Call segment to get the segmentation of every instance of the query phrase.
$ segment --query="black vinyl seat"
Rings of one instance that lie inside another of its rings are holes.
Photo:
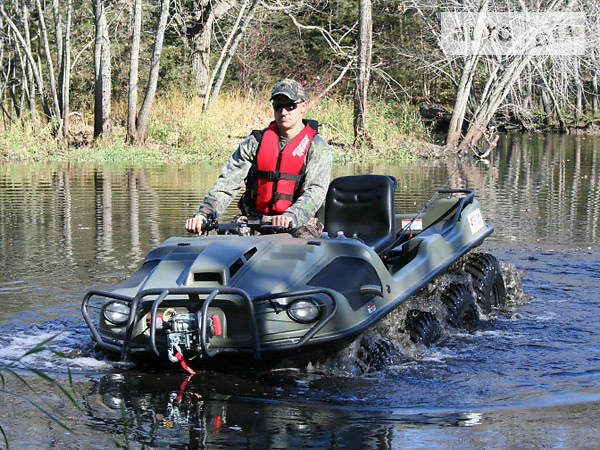
[[[394,177],[382,175],[356,175],[336,178],[330,184],[325,203],[325,220],[324,229],[331,237],[335,237],[340,230],[347,237],[357,237],[361,239],[377,253],[381,252],[391,245],[395,239],[394,194],[397,182]]]

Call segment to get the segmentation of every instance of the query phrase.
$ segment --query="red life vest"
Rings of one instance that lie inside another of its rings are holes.
[[[292,203],[304,174],[306,154],[314,137],[317,133],[316,128],[307,123],[302,131],[296,136],[280,151],[279,146],[279,137],[276,123],[272,122],[262,135],[256,157],[256,174],[257,178],[256,193],[256,209],[266,214],[281,213],[285,212]]]

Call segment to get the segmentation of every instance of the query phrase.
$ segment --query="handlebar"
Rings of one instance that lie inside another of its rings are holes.
[[[255,229],[257,231],[264,234],[289,233],[293,231],[294,227],[292,222],[287,226],[275,225],[268,223],[261,223],[256,226]]]
[[[274,225],[267,222],[262,222],[257,218],[250,219],[246,222],[219,224],[216,216],[208,217],[203,227],[203,234],[206,235],[211,231],[216,230],[219,235],[237,235],[244,236],[257,233],[265,234],[290,233],[295,230],[294,225],[291,221],[288,226]]]

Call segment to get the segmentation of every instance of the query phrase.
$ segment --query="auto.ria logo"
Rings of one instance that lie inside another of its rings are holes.
[[[505,12],[474,11],[472,12],[446,12],[441,14],[441,46],[444,52],[449,55],[530,55],[534,56],[545,55],[582,55],[586,48],[586,18],[584,13],[576,12],[521,12],[517,13]]]

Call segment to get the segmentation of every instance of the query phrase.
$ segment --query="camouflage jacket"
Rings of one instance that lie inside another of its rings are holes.
[[[314,216],[319,208],[324,202],[331,176],[332,160],[331,149],[325,140],[318,133],[312,140],[306,156],[306,169],[302,185],[302,193],[284,214],[290,216],[295,226],[303,225]],[[254,136],[250,135],[241,142],[238,148],[225,164],[217,180],[205,196],[196,214],[204,216],[211,212],[216,212],[217,216],[221,216],[239,192],[255,160],[259,144]],[[290,140],[281,138],[279,142],[280,152]],[[247,211],[255,211],[255,205],[244,205],[243,209]],[[259,211],[255,215],[262,215]]]

